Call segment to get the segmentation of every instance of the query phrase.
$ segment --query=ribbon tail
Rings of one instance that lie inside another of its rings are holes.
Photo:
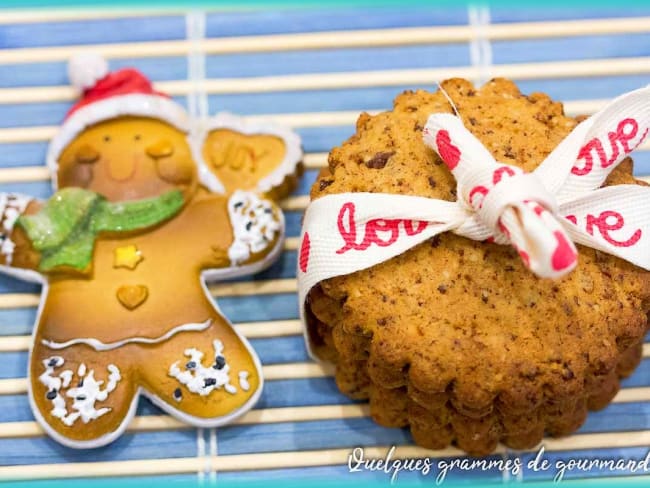
[[[565,217],[564,226],[574,242],[614,255],[645,269],[650,269],[650,213],[647,208],[647,204],[650,199],[650,188],[638,185],[616,185],[599,189],[560,206],[560,213]]]
[[[506,209],[502,215],[499,225],[503,233],[507,235],[511,243],[522,259],[525,265],[539,277],[556,279],[565,275],[575,268],[577,264],[578,253],[568,234],[552,214],[541,205],[532,201],[526,201]]]

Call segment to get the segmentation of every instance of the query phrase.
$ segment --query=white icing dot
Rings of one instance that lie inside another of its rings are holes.
[[[239,374],[239,382],[240,386],[243,391],[249,391],[250,387],[249,380],[248,382],[249,373],[246,371],[240,371]]]

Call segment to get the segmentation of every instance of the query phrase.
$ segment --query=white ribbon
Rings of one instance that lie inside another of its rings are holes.
[[[323,280],[365,269],[389,259],[442,232],[449,231],[474,240],[490,240],[515,247],[528,267],[539,277],[558,278],[571,271],[577,263],[577,253],[574,242],[617,256],[645,269],[650,269],[650,212],[646,206],[650,201],[650,188],[637,185],[619,185],[600,188],[607,176],[622,160],[645,140],[650,129],[650,85],[617,98],[596,114],[579,124],[531,174],[517,167],[496,161],[482,143],[465,128],[458,117],[448,114],[431,114],[423,132],[424,142],[438,153],[456,179],[458,200],[454,202],[404,195],[372,193],[350,193],[327,195],[310,203],[304,217],[297,275],[302,318],[304,323],[304,303],[310,289]]]

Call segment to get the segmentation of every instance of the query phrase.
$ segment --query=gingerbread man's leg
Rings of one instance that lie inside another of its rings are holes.
[[[30,355],[29,398],[35,417],[47,432],[60,443],[75,448],[97,447],[110,443],[122,433],[134,415],[137,404],[136,397],[137,387],[133,378],[133,367],[125,362],[116,362],[110,351],[99,352],[86,345],[75,345],[59,350],[53,350],[36,342]],[[129,358],[131,354],[123,354],[120,358]]]
[[[201,427],[213,427],[225,424],[246,411],[257,401],[262,389],[261,366],[248,341],[239,335],[225,318],[215,315],[209,328],[205,330],[181,332],[162,344],[141,347],[148,367],[141,370],[145,393],[155,403],[170,414],[186,422]]]

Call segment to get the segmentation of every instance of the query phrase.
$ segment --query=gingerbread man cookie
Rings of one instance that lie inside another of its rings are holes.
[[[272,195],[297,169],[302,153],[295,135],[272,144],[273,156],[238,178],[230,178],[217,194],[201,183],[190,141],[191,122],[181,106],[152,88],[151,82],[133,68],[109,73],[104,60],[87,56],[71,62],[71,81],[84,89],[83,98],[70,110],[62,127],[51,142],[47,157],[56,192],[46,203],[18,195],[0,194],[0,263],[4,272],[43,283],[43,292],[33,336],[29,365],[29,399],[36,419],[55,440],[74,448],[95,447],[107,444],[122,434],[135,412],[140,392],[169,414],[193,425],[207,427],[223,425],[253,406],[260,394],[263,382],[259,359],[245,338],[240,336],[212,301],[204,280],[243,276],[263,269],[282,251],[284,218],[277,204],[261,195]],[[221,167],[230,165],[238,150],[235,142],[222,156]],[[265,144],[250,143],[254,154],[268,150]],[[280,154],[292,154],[289,164]]]

